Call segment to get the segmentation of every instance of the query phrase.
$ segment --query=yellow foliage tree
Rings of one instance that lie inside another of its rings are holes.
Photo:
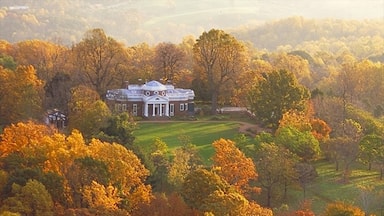
[[[94,138],[89,145],[90,156],[101,161],[105,162],[109,169],[111,177],[111,185],[118,185],[121,192],[128,201],[126,209],[135,209],[139,203],[149,202],[152,196],[151,193],[151,187],[143,183],[150,173],[143,165],[137,156],[130,150],[128,150],[122,145],[113,143],[113,144],[102,142]]]
[[[5,128],[4,128],[3,132],[0,136],[1,139],[0,144],[0,157],[4,157],[11,153],[16,152],[22,152],[25,147],[32,147],[32,145],[38,144],[40,140],[47,135],[53,134],[54,130],[50,128],[45,125],[39,124],[30,121],[25,123],[20,122],[16,124],[13,124]]]
[[[84,198],[87,202],[91,208],[115,209],[118,209],[118,204],[121,200],[121,198],[119,197],[117,188],[116,188],[111,185],[105,187],[105,186],[94,181],[92,181],[91,185],[87,186],[84,187],[82,192]]]

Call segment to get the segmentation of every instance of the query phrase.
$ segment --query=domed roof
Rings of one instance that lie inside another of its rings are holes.
[[[163,91],[167,89],[166,86],[157,81],[150,81],[143,85],[143,90],[156,91]]]

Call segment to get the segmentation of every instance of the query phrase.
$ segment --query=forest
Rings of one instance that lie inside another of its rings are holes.
[[[375,174],[375,182],[382,183],[384,172],[384,36],[383,21],[308,20],[301,17],[294,17],[269,23],[253,30],[232,32],[216,29],[202,32],[199,37],[185,36],[179,44],[164,42],[153,45],[144,43],[128,46],[105,33],[102,28],[94,28],[82,33],[82,39],[69,46],[56,40],[32,39],[13,41],[2,36],[0,43],[0,190],[0,215],[307,215],[379,215],[384,193],[384,187],[377,188],[373,185],[363,185],[361,192],[367,199],[332,200],[319,212],[312,209],[312,201],[305,199],[306,189],[319,176],[316,169],[319,163],[331,164],[339,175],[332,177],[335,184],[348,185],[353,181],[354,171],[362,167]],[[218,116],[217,109],[226,106],[247,107],[253,116],[247,120],[265,129],[253,137],[238,133],[235,139],[218,139],[211,144],[214,152],[209,164],[205,163],[188,134],[180,134],[180,147],[171,153],[167,149],[167,143],[158,138],[144,148],[135,144],[135,131],[141,119],[109,109],[105,102],[105,94],[108,89],[121,88],[128,83],[138,83],[144,80],[158,80],[194,90],[196,105],[207,108],[195,117]],[[48,110],[59,110],[68,116],[68,124],[63,130],[46,124],[45,117]],[[291,188],[300,188],[304,195],[301,203],[286,207]],[[23,16],[24,20],[31,21],[33,17]],[[0,9],[0,19],[6,15]]]

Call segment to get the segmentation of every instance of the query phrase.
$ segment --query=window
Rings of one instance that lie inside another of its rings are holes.
[[[170,104],[170,116],[174,116],[174,104]]]
[[[121,104],[115,104],[115,111],[121,111]]]
[[[133,104],[133,107],[132,112],[134,116],[137,116],[137,104]]]
[[[127,111],[127,104],[122,104],[122,111]]]
[[[184,111],[184,104],[180,104],[180,111]]]
[[[185,103],[185,109],[187,112],[188,108],[188,103]]]

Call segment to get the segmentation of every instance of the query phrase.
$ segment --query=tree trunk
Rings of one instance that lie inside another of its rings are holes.
[[[271,202],[272,194],[271,196],[272,190],[271,188],[267,188],[267,201],[266,205],[267,207],[271,207]]]
[[[218,98],[218,90],[214,90],[212,91],[211,106],[211,114],[213,115],[217,114],[217,110]]]

